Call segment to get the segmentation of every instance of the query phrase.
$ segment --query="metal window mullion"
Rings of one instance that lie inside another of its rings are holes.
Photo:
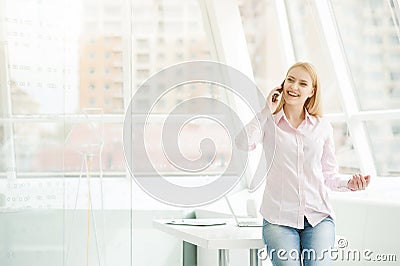
[[[316,9],[317,19],[319,21],[326,43],[337,79],[348,126],[360,163],[361,172],[376,176],[376,169],[369,140],[363,122],[352,118],[360,112],[358,103],[356,99],[355,90],[352,81],[346,58],[344,52],[343,47],[336,23],[329,0],[314,0],[313,2]]]
[[[242,22],[237,2],[229,0],[200,0],[199,2],[202,10],[203,20],[208,37],[212,44],[212,51],[213,49],[217,60],[237,69],[246,75],[252,80],[254,80],[250,56],[249,55]]]
[[[211,45],[211,52],[214,58],[218,61],[226,64],[238,70],[248,77],[250,80],[255,81],[250,56],[248,50],[246,38],[240,13],[237,1],[227,0],[199,0],[200,6],[202,10],[203,22],[209,40]],[[243,121],[249,121],[255,114],[253,113],[259,111],[265,106],[256,106],[257,110],[251,110],[248,108],[239,108],[240,104],[236,100],[231,98],[227,95],[230,105],[237,113]],[[243,176],[250,185],[250,180],[253,172],[255,172],[256,166],[253,162],[258,160],[250,160]],[[256,91],[250,91],[245,97],[249,102],[257,102],[258,95]]]
[[[400,27],[399,23],[400,17],[400,0],[387,0],[387,1],[390,11],[394,26],[395,27],[398,40],[400,41]]]
[[[324,114],[324,117],[328,119],[331,122],[346,122],[346,117],[344,113],[332,113],[328,114]]]
[[[399,120],[400,118],[400,109],[391,109],[389,110],[380,110],[362,111],[358,113],[353,115],[353,119],[359,120],[362,121],[368,121],[381,120],[379,121],[386,120]]]
[[[133,26],[133,20],[134,16],[133,11],[133,1],[126,0],[124,3],[126,3],[127,7],[125,10],[125,15],[126,23],[124,23],[124,30],[123,32],[127,35],[123,35],[122,53],[123,77],[123,83],[122,87],[123,93],[123,106],[124,110],[127,110],[134,92],[133,91],[133,74],[134,76],[133,69],[133,51],[136,51],[133,46],[134,45]]]
[[[397,13],[397,17],[400,21],[400,0],[394,0],[395,2]]]
[[[10,116],[0,117],[0,122],[4,123],[31,122],[54,122],[59,121],[76,123],[86,121],[90,118],[90,121],[103,121],[106,123],[123,123],[124,118],[124,114],[116,115],[93,115],[71,114],[64,114],[62,115],[16,115]]]
[[[6,34],[5,25],[5,11],[6,13],[5,1],[1,1],[0,4],[0,70],[0,117],[12,117],[11,97],[8,68],[8,57],[7,46],[8,42]],[[2,125],[4,125],[4,135],[3,142],[4,144],[9,143],[8,152],[9,150],[10,155],[5,158],[6,162],[7,174],[12,177],[15,177],[16,168],[15,153],[14,133],[13,128],[13,123],[6,122]]]
[[[238,70],[245,75],[251,80],[255,81],[250,56],[248,50],[246,38],[237,1],[225,0],[199,0],[202,11],[203,21],[208,38],[211,44],[211,51],[218,62],[224,63]],[[247,109],[245,110],[237,110],[241,118],[250,120],[255,114]],[[256,97],[258,96],[256,91],[249,91],[249,94],[245,96],[250,102],[250,98]],[[232,105],[233,108],[237,108],[239,105],[227,95],[229,101]],[[257,112],[261,110],[264,106],[258,106]],[[257,102],[257,98],[254,98],[252,102]]]
[[[219,46],[214,37],[213,27],[212,24],[211,20],[215,20],[210,18],[209,6],[208,1],[204,0],[198,0],[201,11],[203,23],[207,38],[210,44],[211,49],[210,50],[211,58],[215,59],[217,62],[221,61],[219,54],[217,51],[217,46]]]
[[[276,10],[280,28],[280,33],[282,40],[283,48],[285,56],[286,63],[288,66],[292,64],[296,61],[295,50],[291,33],[289,21],[289,18],[287,14],[287,9],[285,3],[285,1],[279,0],[275,0],[274,2]]]
[[[250,80],[254,81],[253,71],[250,56],[248,51],[247,44],[239,9],[237,1],[225,0],[199,0],[199,3],[202,10],[203,22],[206,29],[207,36],[211,45],[211,51],[214,58],[218,61],[226,64],[238,70],[247,76]],[[245,110],[236,110],[244,120],[250,120],[255,114],[246,108]],[[233,108],[238,108],[238,103],[228,95],[226,95]],[[257,97],[257,91],[250,92],[245,98]],[[261,110],[264,106],[259,106],[257,112]],[[258,102],[254,98],[252,102]]]

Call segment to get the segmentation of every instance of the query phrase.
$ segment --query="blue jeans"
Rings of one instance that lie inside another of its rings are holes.
[[[297,266],[301,265],[308,266],[327,266],[332,264],[331,262],[330,251],[334,248],[335,230],[335,225],[333,219],[329,216],[314,227],[310,225],[306,218],[304,218],[304,229],[300,229],[269,223],[264,218],[263,229],[263,237],[264,243],[267,249],[268,255],[274,266]]]

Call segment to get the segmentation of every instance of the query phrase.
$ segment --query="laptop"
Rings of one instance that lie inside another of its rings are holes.
[[[249,218],[252,220],[240,221],[239,220],[237,216],[236,216],[230,203],[227,197],[225,197],[227,203],[230,211],[234,219],[237,226],[240,227],[261,227],[263,226],[262,219],[254,218]]]

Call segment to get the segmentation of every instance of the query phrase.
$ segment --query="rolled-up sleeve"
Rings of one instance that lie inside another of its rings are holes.
[[[323,152],[321,160],[322,171],[325,179],[325,184],[331,189],[335,191],[350,191],[347,186],[348,178],[343,177],[339,175],[338,170],[338,165],[335,156],[335,149],[333,137],[333,130],[332,126],[328,123],[328,131],[329,131],[327,139],[325,141],[323,148]]]

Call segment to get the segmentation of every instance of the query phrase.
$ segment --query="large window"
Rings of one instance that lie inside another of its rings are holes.
[[[77,176],[81,170],[82,148],[89,141],[97,140],[102,146],[101,163],[96,164],[97,170],[101,167],[107,176],[124,176],[126,171],[122,146],[122,125],[125,111],[135,90],[150,76],[166,67],[183,61],[212,59],[214,41],[206,31],[207,26],[198,1],[125,1],[65,0],[30,2],[19,0],[3,0],[0,14],[1,20],[0,121],[0,155],[6,159],[0,161],[0,175],[4,177]],[[336,147],[339,163],[343,172],[352,172],[361,168],[360,157],[355,149],[361,145],[356,142],[354,121],[362,121],[358,126],[365,131],[364,145],[376,164],[377,173],[383,175],[397,175],[400,171],[388,158],[395,158],[399,150],[396,145],[399,123],[395,115],[388,117],[385,112],[399,107],[400,57],[398,5],[393,1],[370,0],[361,6],[358,1],[326,0],[330,13],[323,14],[319,1],[278,1],[274,0],[252,1],[238,1],[249,54],[256,82],[265,94],[280,83],[288,66],[295,61],[309,61],[316,65],[322,80],[324,113],[334,122]],[[162,116],[185,99],[201,94],[216,98],[225,98],[224,93],[211,86],[201,88],[193,86],[178,87],[161,99],[154,110]],[[343,92],[342,76],[338,75],[334,62],[336,52],[328,38],[336,34],[341,46],[349,82],[348,94]],[[153,159],[158,168],[171,174],[175,173],[165,160]],[[321,16],[334,22],[337,32],[326,32]],[[189,129],[198,132],[214,126],[203,122],[190,125]],[[350,113],[347,97],[353,95],[355,108]],[[375,125],[382,125],[383,118],[391,121],[381,131],[375,129]],[[98,124],[100,131],[85,128],[84,123]],[[222,151],[214,169],[226,161]],[[382,112],[369,117],[365,111]],[[154,122],[153,131],[160,125]]]
[[[358,1],[331,0],[331,5],[337,24],[352,80],[353,88],[360,113],[359,119],[365,122],[361,125],[365,128],[378,175],[387,176],[398,176],[400,172],[400,167],[394,163],[393,158],[398,157],[400,152],[398,134],[400,112],[398,112],[400,104],[400,98],[397,92],[400,85],[399,73],[400,61],[395,59],[400,57],[399,5],[392,1],[368,0],[361,6]],[[370,112],[371,115],[363,115],[363,111]],[[397,109],[397,113],[392,114],[393,109]]]
[[[81,0],[67,1],[62,0],[52,1],[29,2],[30,8],[25,8],[26,1],[5,1],[1,10],[2,26],[1,36],[2,42],[1,94],[0,141],[2,158],[10,158],[0,162],[1,174],[17,177],[64,176],[78,176],[81,169],[82,153],[95,139],[101,147],[101,168],[106,176],[125,175],[126,168],[122,149],[122,125],[125,111],[133,94],[143,81],[165,67],[188,60],[211,60],[209,44],[203,24],[202,14],[197,1],[108,1]],[[157,105],[157,113],[164,114],[179,102],[200,92],[193,88],[177,88]],[[87,127],[85,122],[98,125],[98,131]],[[159,167],[165,167],[165,161],[155,160]],[[218,97],[213,90],[208,88],[212,97]],[[94,167],[99,172],[100,161]]]
[[[394,6],[389,5],[390,1],[368,0],[361,6],[358,1],[352,1],[332,0],[332,5],[335,16],[343,43],[344,50],[346,54],[353,79],[361,110],[389,109],[398,108],[400,105],[400,97],[396,94],[396,90],[400,85],[400,60],[394,60],[400,56],[400,46],[398,18],[398,10],[394,10]]]
[[[396,130],[399,126],[397,116],[384,111],[400,107],[398,90],[399,84],[399,62],[400,45],[398,7],[394,1],[370,0],[361,5],[359,1],[344,1],[340,0],[324,1],[277,1],[273,0],[255,1],[239,1],[239,3],[249,51],[256,80],[266,94],[279,83],[279,78],[283,77],[288,66],[297,61],[309,61],[316,66],[322,81],[323,112],[332,122],[335,132],[336,153],[341,173],[351,173],[373,169],[365,166],[371,163],[375,165],[376,174],[384,176],[399,175],[400,169],[388,158],[395,158],[400,151],[396,145]],[[376,110],[371,116],[362,112]],[[398,108],[395,114],[399,115]],[[374,158],[370,163],[369,158]],[[379,129],[374,127],[379,125]]]
[[[172,65],[193,60],[213,60],[228,64],[254,80],[265,96],[274,87],[280,85],[288,67],[296,61],[310,61],[316,66],[321,77],[324,113],[333,125],[337,159],[342,173],[364,172],[381,176],[400,176],[400,53],[399,0],[243,0],[237,1],[197,0],[0,0],[0,201],[2,242],[7,249],[0,250],[0,265],[28,264],[34,261],[41,265],[54,265],[55,260],[64,265],[74,265],[74,258],[85,258],[93,263],[104,259],[103,254],[107,254],[109,261],[122,261],[136,265],[144,244],[134,240],[143,238],[137,227],[147,235],[151,227],[143,229],[141,221],[133,220],[133,209],[159,208],[159,202],[150,198],[128,177],[123,148],[123,129],[125,113],[133,96],[149,77]],[[200,144],[206,138],[213,139],[217,153],[207,171],[190,175],[174,166],[163,154],[161,137],[163,121],[175,107],[186,100],[200,96],[219,101],[239,110],[240,120],[249,113],[237,97],[221,86],[198,82],[167,88],[150,88],[136,104],[150,105],[154,96],[171,89],[156,101],[143,139],[153,167],[169,181],[184,186],[203,185],[225,170],[231,158],[232,145],[224,127],[205,117],[191,121],[183,126],[175,143],[163,143],[177,148],[186,159],[210,158],[214,151],[202,155]],[[210,110],[214,107],[204,104],[201,108]],[[192,105],[193,113],[200,106]]]
[[[136,186],[127,174],[122,142],[124,114],[131,98],[142,82],[165,67],[185,61],[211,59],[211,51],[203,24],[203,19],[199,2],[195,0],[184,1],[68,0],[0,0],[0,208],[2,212],[2,239],[4,248],[0,252],[0,265],[32,264],[43,265],[75,265],[85,261],[100,265],[106,265],[105,261],[118,261],[125,265],[144,264],[143,243],[135,240],[143,237],[142,231],[132,227],[132,208],[144,208],[158,204]],[[177,88],[157,105],[157,113],[161,118],[177,103],[199,93],[219,97],[216,88],[208,87],[204,91],[189,86]],[[154,160],[157,169],[171,175],[176,173],[176,169],[171,168],[168,161],[159,159],[159,143],[157,137],[149,143],[149,150],[157,149]],[[216,127],[202,120],[188,126],[182,137],[192,139],[191,135],[200,133],[209,134]],[[219,157],[214,166],[214,171],[218,171],[225,163],[225,157]],[[156,135],[160,125],[154,122],[150,127],[151,133]],[[183,150],[187,156],[195,156],[186,145]],[[114,233],[126,232],[116,238]]]

